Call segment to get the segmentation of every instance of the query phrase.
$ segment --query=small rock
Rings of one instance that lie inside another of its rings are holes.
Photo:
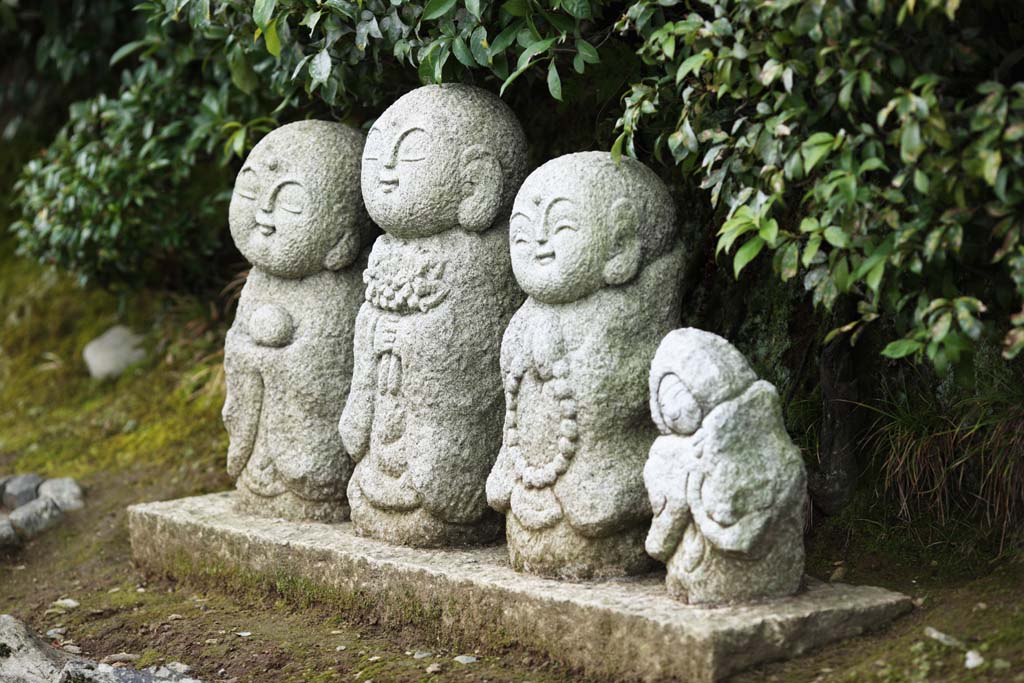
[[[980,653],[979,651],[973,649],[966,652],[964,666],[969,670],[975,669],[983,665],[985,661],[984,657]]]
[[[101,661],[106,664],[127,663],[134,663],[140,659],[140,655],[127,653],[126,651],[105,656]]]
[[[65,610],[70,610],[78,608],[81,604],[79,602],[71,598],[62,598],[51,603],[51,606],[57,608]]]
[[[46,632],[46,636],[51,639],[55,640],[64,637],[67,633],[67,629],[62,627],[57,627],[51,629]]]
[[[417,651],[413,654],[413,658],[418,660],[431,657],[433,653],[426,651]]]
[[[987,609],[988,607],[987,603],[983,602],[979,602],[974,606],[972,611],[983,611]]]
[[[840,565],[832,572],[829,578],[829,582],[837,582],[841,581],[845,578],[846,574],[846,570],[845,566]]]
[[[219,639],[215,638],[209,638],[204,641],[205,644],[210,645],[216,645],[220,643]]]
[[[121,588],[119,587],[115,587],[108,590],[108,594],[112,594],[120,592]]]
[[[12,547],[20,544],[20,540],[13,526],[7,516],[0,514],[0,548],[7,547]]]
[[[146,359],[146,352],[141,348],[142,338],[123,325],[116,325],[86,345],[83,350],[83,358],[93,379],[105,379],[118,377],[130,366]]]
[[[348,648],[344,645],[340,645],[335,648],[335,650],[341,652],[339,651],[344,651]]]
[[[426,667],[425,672],[429,674],[437,674],[443,672],[444,668],[440,662],[435,662]]]
[[[82,653],[82,649],[75,645],[65,645],[61,648],[66,652],[72,654],[79,655]]]
[[[48,498],[37,498],[12,511],[8,519],[21,539],[32,539],[59,523],[63,516],[63,513],[56,503]]]
[[[924,635],[948,647],[959,649],[966,649],[964,643],[958,639],[954,637],[937,630],[929,626],[924,628]]]
[[[465,665],[477,662],[478,661],[475,656],[465,655],[461,655],[454,657],[454,661]]]
[[[191,671],[191,667],[183,663],[174,661],[167,664],[166,663],[166,667],[176,674],[183,675],[187,674]]]
[[[242,631],[240,632],[236,632],[235,635],[242,638],[246,638],[250,637],[253,633],[246,631]]]
[[[43,480],[38,474],[25,474],[12,477],[5,484],[2,500],[4,506],[10,510],[14,510],[36,499],[38,489]]]
[[[367,660],[370,662],[376,662],[381,660],[383,658],[380,656],[372,656]]]
[[[919,609],[924,607],[927,598],[923,597],[918,597],[911,600],[914,606]]]
[[[184,620],[185,618],[184,616],[176,613],[169,615],[166,620],[166,621],[170,622],[173,621]]]
[[[81,510],[84,506],[82,489],[73,478],[58,478],[45,481],[39,486],[38,493],[39,497],[47,497],[54,501],[63,512]]]

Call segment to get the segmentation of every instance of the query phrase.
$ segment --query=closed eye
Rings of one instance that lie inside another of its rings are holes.
[[[236,180],[234,191],[237,196],[252,201],[256,200],[256,173],[251,169],[246,168],[240,172]]]
[[[574,225],[570,223],[566,222],[561,222],[556,225],[555,230],[556,233],[561,232],[564,230],[578,231],[578,228]]]

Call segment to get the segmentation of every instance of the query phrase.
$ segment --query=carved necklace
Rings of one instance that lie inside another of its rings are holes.
[[[536,364],[536,373],[543,382],[551,381],[553,394],[559,402],[560,422],[557,438],[557,453],[552,460],[542,465],[529,465],[522,454],[519,443],[517,414],[519,393],[522,381],[529,369],[529,362],[519,355],[514,361],[505,381],[506,405],[506,445],[512,458],[517,478],[528,488],[541,489],[551,486],[567,471],[571,460],[577,452],[579,431],[577,417],[577,404],[574,392],[569,381],[569,362],[564,357],[555,361],[548,367],[543,364]]]
[[[385,258],[368,266],[363,275],[363,279],[366,284],[365,299],[379,309],[402,314],[426,312],[440,304],[448,295],[448,287],[443,278],[447,261],[421,256],[413,255],[405,258],[395,257]]]

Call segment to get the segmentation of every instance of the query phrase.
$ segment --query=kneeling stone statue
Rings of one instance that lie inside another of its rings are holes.
[[[371,127],[363,156],[362,191],[370,216],[386,232],[375,242],[365,274],[366,300],[358,315],[354,340],[356,357],[351,392],[338,425],[344,442],[357,463],[349,488],[353,524],[360,533],[405,546],[436,547],[493,541],[501,532],[501,519],[486,506],[485,481],[500,447],[503,409],[499,361],[501,335],[523,296],[514,281],[507,244],[507,211],[526,172],[526,138],[512,112],[492,93],[468,86],[451,84],[418,88],[393,103]]]
[[[758,379],[741,353],[721,336],[689,327],[668,333],[658,349],[650,369],[650,412],[662,435],[653,444],[643,474],[655,516],[645,545],[652,556],[667,563],[667,589],[674,598],[693,604],[726,604],[756,601],[789,595],[799,590],[804,568],[803,523],[807,498],[805,464],[784,427],[779,397],[773,384]]]
[[[363,134],[343,124],[323,121],[301,121],[274,130],[255,146],[236,178],[229,214],[230,229],[237,248],[253,265],[241,293],[236,318],[225,340],[227,398],[222,414],[230,436],[227,469],[236,478],[240,508],[253,514],[298,520],[341,521],[349,517],[346,489],[353,465],[336,430],[339,407],[347,395],[352,369],[351,342],[356,315],[363,296],[361,274],[367,258],[364,246],[375,234],[359,193],[359,158],[363,145]]]
[[[650,169],[630,158],[616,163],[606,151],[566,155],[546,163],[528,177],[515,200],[510,226],[512,263],[517,280],[529,296],[510,323],[503,340],[501,357],[506,403],[504,444],[487,484],[488,503],[507,515],[506,529],[511,565],[518,570],[569,579],[579,579],[641,573],[653,564],[643,548],[651,512],[642,480],[643,462],[657,433],[647,416],[647,367],[662,336],[677,323],[680,304],[678,283],[684,255],[676,227],[674,205],[666,187]]]

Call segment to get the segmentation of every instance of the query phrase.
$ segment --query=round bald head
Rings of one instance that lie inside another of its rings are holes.
[[[738,396],[758,379],[743,354],[725,339],[713,333],[694,328],[683,328],[669,333],[662,341],[652,362],[650,374],[650,393],[652,417],[662,433],[688,435],[699,429],[705,416],[719,405]]]
[[[559,157],[540,166],[524,182],[514,202],[510,227],[510,237],[513,269],[520,286],[532,297],[548,303],[565,303],[581,299],[604,287],[621,285],[632,280],[640,269],[672,248],[677,238],[674,204],[665,185],[651,170],[636,160],[625,158],[616,163],[607,152],[584,152]]]
[[[459,227],[469,230],[484,230],[506,212],[526,172],[526,141],[521,126],[509,108],[491,92],[460,84],[422,86],[400,98],[385,111],[369,131],[363,155],[362,192],[370,217],[387,232],[402,237],[426,236]]]
[[[268,134],[251,151],[236,179],[229,212],[231,234],[240,252],[256,267],[278,277],[300,278],[326,269],[338,269],[353,262],[371,228],[359,190],[360,159],[364,140],[360,132],[343,124],[324,121],[302,121],[282,126]]]

